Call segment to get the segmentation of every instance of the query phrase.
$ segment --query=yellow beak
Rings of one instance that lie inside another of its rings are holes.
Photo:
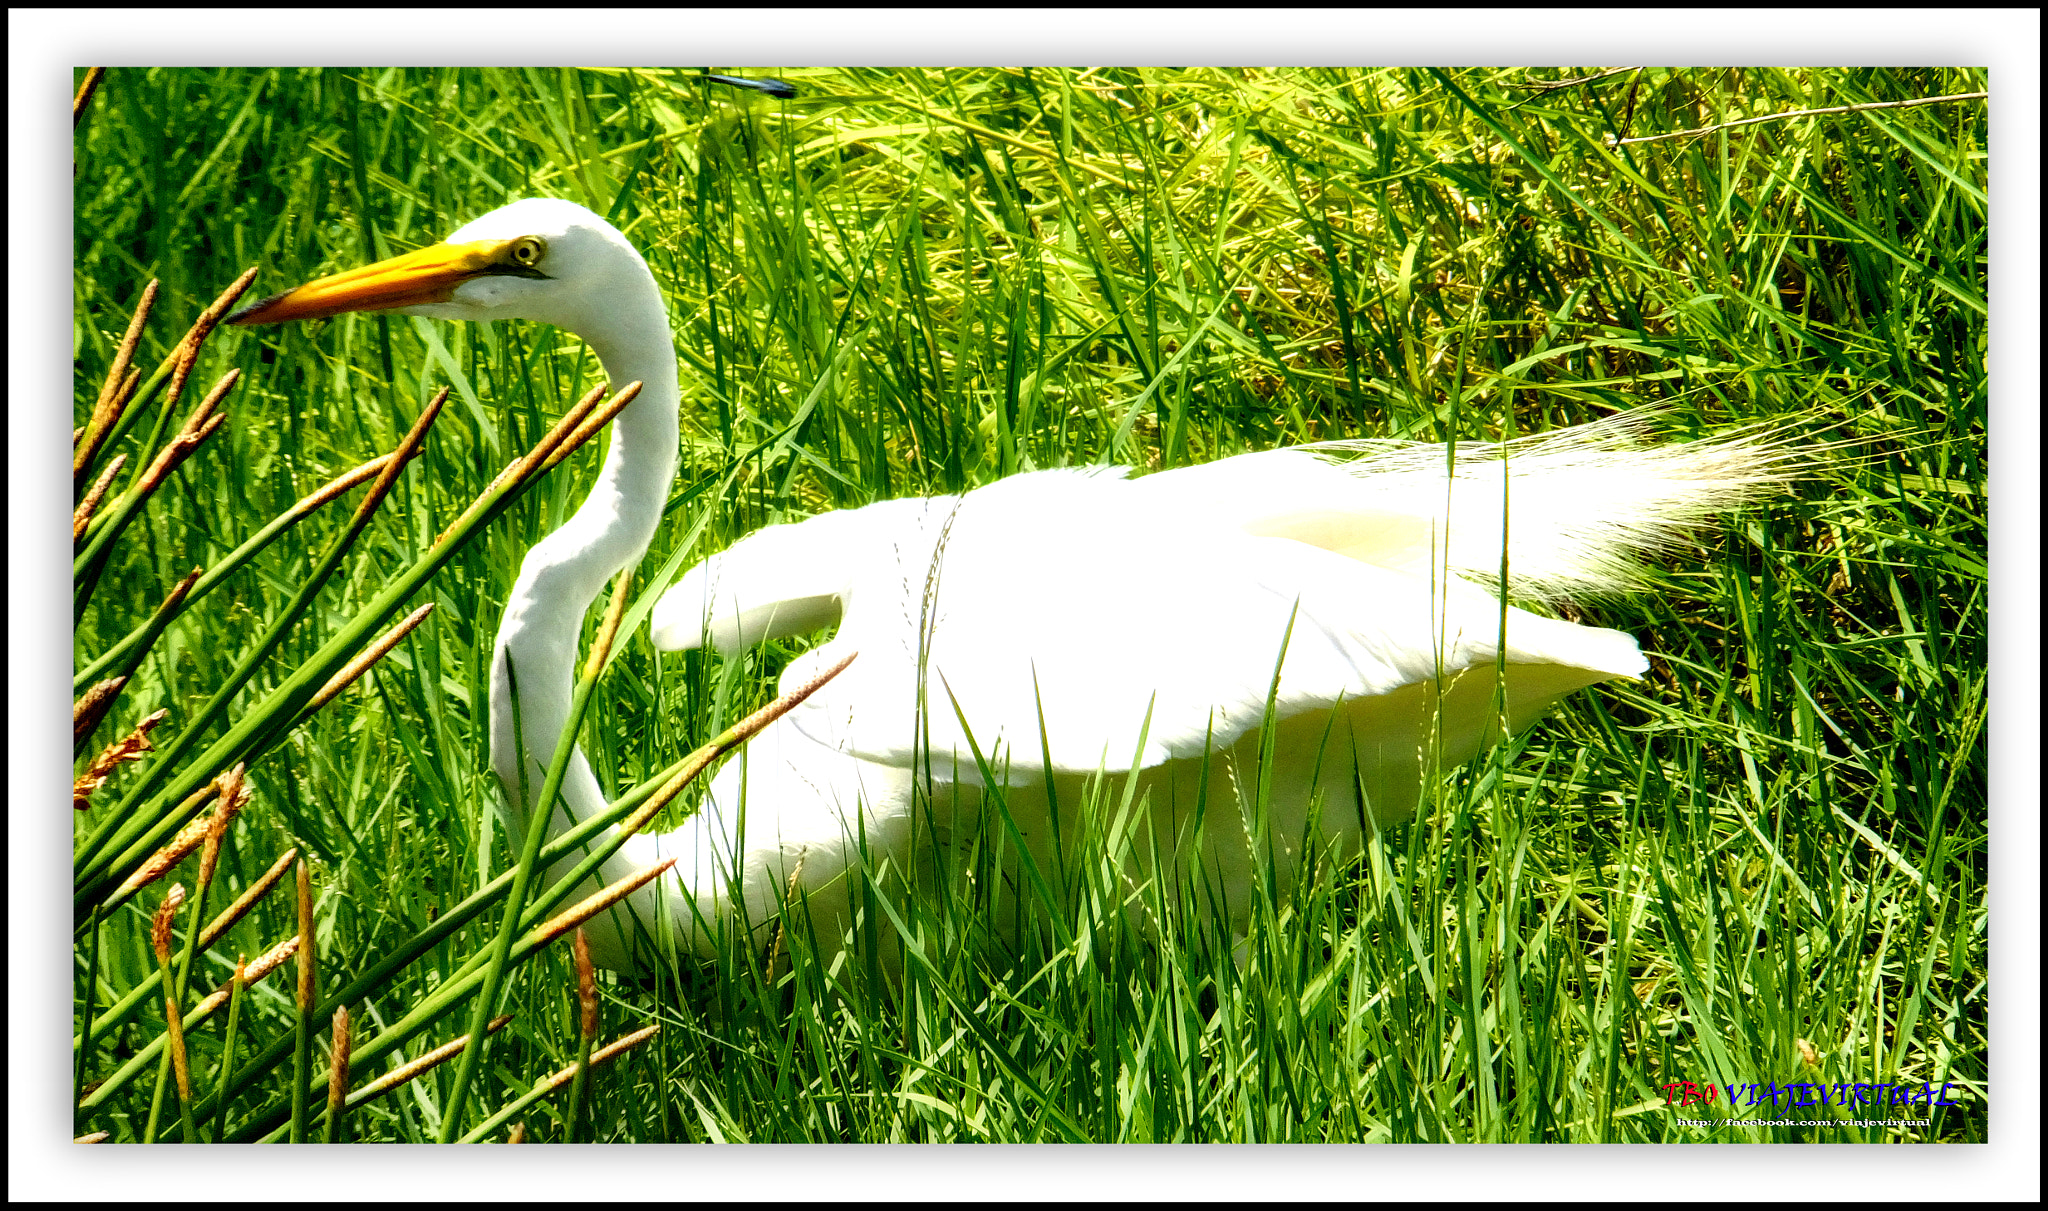
[[[254,303],[228,316],[227,323],[250,325],[322,318],[346,312],[386,310],[408,306],[450,301],[455,288],[463,282],[491,273],[505,272],[503,251],[516,241],[491,240],[461,243],[442,243],[314,281]]]

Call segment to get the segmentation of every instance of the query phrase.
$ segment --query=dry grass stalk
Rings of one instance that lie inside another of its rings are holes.
[[[183,340],[182,346],[197,350],[247,289],[259,272],[257,267],[252,266],[231,283],[198,318]]]
[[[461,1053],[468,1043],[469,1035],[465,1034],[399,1067],[367,1084],[354,1095],[355,1104],[359,1105],[417,1077]],[[487,1025],[486,1034],[494,1034],[512,1021],[512,1015],[506,1014],[492,1019]]]
[[[669,858],[619,881],[578,903],[536,929],[533,935],[536,945],[546,945],[564,933],[615,904],[674,866],[677,859]]]
[[[225,414],[214,412],[220,401],[239,379],[240,369],[230,369],[201,402],[178,432],[159,452],[132,491],[139,499],[153,492],[169,474],[214,433],[226,419]]]
[[[601,674],[611,651],[629,599],[628,590],[633,577],[633,569],[629,568],[619,573],[614,583],[612,596],[602,623],[588,656],[584,676],[594,679]]]
[[[565,439],[578,430],[585,420],[598,418],[595,423],[601,424],[615,416],[638,391],[634,391],[600,408],[606,386],[600,383],[580,398],[531,450],[509,462],[468,507],[435,538],[434,545],[438,546],[477,508],[482,500],[506,485],[522,480],[539,468],[551,467],[555,462],[548,457],[563,447]]]
[[[126,676],[102,680],[92,686],[73,703],[74,745],[86,736],[103,716],[107,705],[127,682]],[[94,763],[95,767],[107,757],[104,752]]]
[[[129,333],[115,356],[115,364],[106,371],[106,381],[100,384],[100,397],[92,406],[92,413],[85,428],[111,428],[135,398],[135,387],[141,384],[141,368],[128,364],[135,355],[135,340],[141,336],[141,320],[156,299],[156,283],[152,282],[150,288],[143,292],[143,303],[129,326]],[[102,412],[112,412],[107,416],[102,416]]]
[[[601,383],[588,390],[541,439],[532,449],[506,466],[487,488],[486,492],[527,475],[537,468],[548,464],[547,460],[598,410],[609,388],[609,383]]]
[[[426,434],[438,418],[450,390],[443,386],[430,399],[396,448],[383,460],[373,484],[359,505],[350,524],[349,534],[358,533],[392,489],[405,467],[417,454]]]
[[[778,916],[776,928],[766,960],[765,975],[772,980],[775,976],[776,968],[784,943],[788,908],[797,901],[797,891],[800,877],[806,855],[801,853],[787,880],[782,899],[782,913]]]
[[[514,1124],[508,1133],[505,1143],[510,1144],[525,1144],[526,1128],[523,1121]]]
[[[171,948],[174,919],[185,898],[183,884],[173,884],[153,918],[151,933],[152,946],[163,974],[163,982],[168,1041],[181,1104],[189,1103],[191,1094],[189,1069],[183,1034],[182,1017],[177,1004],[176,982],[173,978]]]
[[[110,1133],[106,1131],[98,1131],[83,1135],[74,1138],[74,1144],[93,1144],[102,1143],[110,1138]]]
[[[245,990],[260,981],[297,952],[299,939],[294,936],[284,940],[244,968],[239,977]],[[202,1016],[212,1013],[227,1002],[232,994],[235,976],[195,1005],[193,1012]]]
[[[141,382],[141,369],[130,366],[127,375],[114,390],[109,400],[108,406],[112,413],[109,423],[118,422],[129,405],[133,402],[135,394]]]
[[[151,935],[152,947],[160,963],[168,964],[170,956],[169,949],[175,914],[184,901],[186,893],[182,884],[173,884],[152,919]]]
[[[191,593],[202,577],[203,569],[195,567],[172,588],[146,625],[141,635],[148,640],[141,644],[139,651],[131,649],[124,653],[130,668],[136,667]],[[90,735],[92,727],[96,727],[98,720],[94,718],[80,735]],[[80,725],[76,715],[74,721],[75,729]]]
[[[239,764],[219,780],[220,804],[209,819],[204,838],[199,886],[203,888],[209,887],[216,867],[220,847],[227,827],[251,797],[252,789],[245,785],[246,764]]]
[[[721,756],[742,744],[769,724],[798,705],[847,668],[860,653],[853,651],[790,693],[781,696],[740,721],[687,756],[669,781],[619,825],[620,832],[631,835],[643,828],[707,767]]]
[[[299,930],[297,1005],[302,1013],[311,1013],[315,1003],[315,947],[312,897],[309,865],[302,859],[295,868]]]
[[[249,965],[245,985],[258,981],[296,954],[301,940],[295,936],[284,940]]]
[[[643,385],[635,381],[624,388],[614,406],[593,413],[581,419],[560,444],[545,455],[541,464],[543,469],[550,469],[577,449],[639,393]]]
[[[177,612],[200,578],[201,570],[195,567],[168,594],[147,625],[160,635],[162,629]],[[121,690],[118,684],[105,697],[92,703],[90,709],[81,711],[78,705],[74,707],[74,747],[94,731]],[[149,649],[149,644],[144,644],[141,651],[130,656],[130,667],[134,668]],[[88,691],[87,699],[91,698],[93,691]],[[124,685],[123,679],[114,679]]]
[[[317,712],[385,655],[433,611],[434,603],[430,602],[421,606],[377,639],[325,684],[311,699],[302,713],[307,716]]]
[[[201,931],[200,948],[209,947],[258,902],[281,878],[297,857],[296,847],[286,850],[267,872],[252,884],[227,908],[218,915]]]
[[[133,355],[149,312],[158,294],[159,283],[153,279],[144,290],[122,343],[119,347],[84,431],[85,441],[80,446],[75,439],[74,464],[74,487],[94,459],[133,396],[135,387],[140,380],[140,371],[132,369]]]
[[[96,756],[86,772],[74,781],[74,810],[85,810],[90,806],[89,797],[102,786],[120,764],[141,760],[143,755],[154,750],[148,739],[148,733],[168,717],[168,709],[160,709],[139,722],[129,735],[109,746]],[[75,740],[89,733],[125,683],[127,678],[116,678],[96,684],[74,707]],[[86,730],[78,731],[82,723]]]
[[[332,1020],[332,1048],[327,1108],[331,1137],[338,1125],[346,1104],[349,1082],[349,1062],[351,1042],[349,1015],[346,1006],[338,1006]]]
[[[96,481],[73,513],[73,538],[75,543],[82,537],[112,481],[126,463],[128,456],[124,453],[115,457]]]
[[[582,1036],[587,1039],[595,1036],[598,1026],[598,1003],[593,966],[584,929],[579,925],[573,937],[572,948],[581,1013],[580,1028]]]
[[[385,454],[371,459],[336,478],[294,504],[285,516],[299,518],[309,514],[347,490],[379,474],[393,455]]]
[[[216,810],[216,815],[192,819],[167,843],[152,855],[125,880],[109,903],[118,902],[159,878],[203,843],[215,826],[215,818],[223,811],[240,810],[237,802],[232,809],[225,807]],[[193,797],[201,797],[215,793],[223,780],[215,779]]]
[[[73,107],[74,129],[76,127],[104,77],[106,69],[102,67],[89,67],[74,98]],[[77,1142],[98,1142],[90,1137],[81,1137]],[[105,1133],[98,1133],[103,1139]]]
[[[590,1063],[593,1068],[604,1063],[652,1037],[661,1030],[658,1023],[626,1035],[593,1053]],[[578,1065],[572,1064],[536,1082],[535,1089],[556,1090],[574,1078]]]
[[[187,378],[194,367],[201,347],[234,303],[253,281],[259,270],[252,266],[239,277],[200,315],[172,353],[173,372],[166,396],[165,409],[174,408]]]

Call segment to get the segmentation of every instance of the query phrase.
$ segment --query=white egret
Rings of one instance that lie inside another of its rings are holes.
[[[1153,873],[1207,880],[1196,897],[1245,928],[1257,863],[1271,862],[1284,889],[1309,845],[1354,852],[1366,830],[1410,815],[1426,776],[1466,760],[1502,733],[1529,726],[1566,693],[1648,667],[1632,637],[1504,605],[1497,582],[1504,566],[1515,598],[1554,601],[1633,587],[1630,558],[1784,477],[1785,452],[1749,437],[1636,449],[1645,423],[1625,417],[1499,446],[1364,442],[1257,453],[1130,479],[1123,468],[1026,472],[960,495],[888,501],[764,529],[685,573],[659,601],[650,624],[657,647],[737,649],[837,623],[837,635],[787,668],[785,690],[853,649],[853,667],[759,736],[714,778],[701,810],[672,834],[633,837],[602,872],[608,881],[670,855],[680,862],[592,934],[598,961],[629,971],[642,924],[664,915],[687,946],[711,955],[717,930],[773,923],[794,891],[828,944],[849,920],[850,867],[879,855],[895,859],[974,824],[988,796],[972,747],[1004,778],[1007,814],[1040,869],[1080,833],[1074,819],[1091,776],[1134,776],[1159,845],[1197,858]],[[483,215],[434,246],[302,286],[237,314],[246,325],[378,309],[443,319],[539,319],[586,340],[615,386],[638,380],[645,389],[619,416],[598,482],[576,513],[526,555],[497,633],[491,685],[491,751],[516,837],[526,825],[505,666],[516,665],[527,784],[538,789],[569,708],[580,625],[604,582],[647,549],[669,490],[677,456],[679,389],[664,300],[639,253],[604,219],[566,200],[527,199]],[[579,751],[562,792],[577,819],[603,809],[606,797]],[[1262,844],[1252,845],[1253,791],[1267,711],[1274,721]]]

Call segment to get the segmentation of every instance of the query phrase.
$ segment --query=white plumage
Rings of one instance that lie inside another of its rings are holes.
[[[1009,817],[1041,870],[1087,831],[1074,817],[1092,777],[1137,775],[1134,799],[1148,808],[1127,866],[1131,879],[1199,877],[1195,897],[1246,928],[1258,861],[1270,861],[1284,890],[1309,844],[1354,852],[1366,829],[1411,815],[1424,779],[1467,759],[1507,729],[1525,728],[1569,692],[1647,668],[1633,638],[1504,605],[1495,594],[1504,561],[1511,597],[1551,602],[1636,588],[1634,557],[1785,477],[1786,451],[1753,437],[1639,448],[1654,422],[1641,413],[1497,446],[1357,442],[1257,453],[1135,478],[1117,468],[1022,473],[962,495],[888,501],[761,530],[686,572],[657,603],[650,626],[657,647],[724,650],[835,625],[833,638],[789,665],[785,690],[852,650],[852,668],[765,731],[714,777],[701,811],[672,834],[631,838],[604,876],[673,855],[678,868],[629,902],[642,923],[664,915],[687,946],[709,956],[737,921],[768,929],[791,902],[808,904],[815,931],[829,943],[850,921],[848,867],[970,835],[989,800],[977,756],[1002,777]],[[566,714],[580,622],[607,577],[645,551],[673,475],[679,397],[662,300],[638,253],[602,219],[570,203],[530,199],[485,215],[434,248],[259,303],[243,323],[378,306],[449,318],[535,317],[569,329],[593,345],[614,385],[642,379],[647,389],[621,416],[599,484],[575,516],[530,552],[503,616],[494,663],[492,749],[515,824],[524,828],[504,666],[516,664],[529,785],[537,788]],[[630,969],[641,934],[622,908],[594,940],[600,962]],[[1255,775],[1268,704],[1275,723],[1265,837],[1254,847]],[[563,795],[579,819],[603,807],[604,796],[579,753]],[[500,266],[523,238],[545,251],[523,271]],[[1177,858],[1154,871],[1151,838]],[[351,278],[388,284],[337,290]]]

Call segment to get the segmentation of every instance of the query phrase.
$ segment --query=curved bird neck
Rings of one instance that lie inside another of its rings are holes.
[[[524,773],[525,795],[537,794],[568,715],[575,677],[578,640],[585,615],[608,579],[643,554],[660,521],[676,463],[679,395],[676,359],[660,292],[643,266],[641,279],[607,300],[605,311],[575,332],[597,353],[614,392],[635,380],[644,384],[639,395],[612,423],[609,449],[595,484],[573,516],[528,551],[507,602],[497,636],[492,673],[491,757],[519,826],[524,827],[522,776],[515,754],[512,689],[507,664],[516,672],[518,725],[528,757]],[[563,793],[580,818],[602,807],[605,799],[581,754],[576,755]]]

